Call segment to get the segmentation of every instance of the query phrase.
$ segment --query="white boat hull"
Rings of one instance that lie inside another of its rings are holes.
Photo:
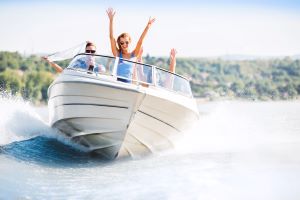
[[[73,141],[85,147],[87,150],[95,152],[111,159],[122,155],[138,156],[142,154],[159,151],[172,147],[177,136],[181,135],[188,128],[198,119],[198,113],[196,104],[193,98],[185,97],[172,92],[153,87],[144,87],[120,82],[115,80],[111,77],[97,77],[70,70],[65,70],[49,88],[49,95],[50,125],[58,129]]]

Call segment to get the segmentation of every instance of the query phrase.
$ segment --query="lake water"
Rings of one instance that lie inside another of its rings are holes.
[[[216,200],[231,199],[256,200],[276,199],[300,200],[300,102],[224,102],[204,103],[198,104],[201,115],[199,122],[194,128],[186,133],[178,142],[175,149],[162,153],[140,158],[109,161],[101,160],[77,150],[73,145],[63,138],[57,136],[56,131],[47,126],[47,108],[36,108],[23,101],[1,98],[0,103],[0,199],[156,199],[195,199]]]

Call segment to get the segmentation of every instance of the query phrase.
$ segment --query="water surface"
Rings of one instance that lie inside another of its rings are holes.
[[[221,102],[198,104],[201,115],[198,124],[176,143],[176,149],[141,158],[107,161],[84,152],[65,139],[58,136],[57,131],[47,126],[47,108],[36,108],[25,102],[18,100],[0,99],[0,199],[222,199],[273,199],[283,199],[296,200],[300,199],[299,185],[300,181],[300,102]]]

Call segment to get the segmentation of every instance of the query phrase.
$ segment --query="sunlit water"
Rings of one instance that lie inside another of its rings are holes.
[[[57,131],[50,128],[47,123],[47,108],[34,108],[30,104],[20,100],[6,99],[1,98],[0,103],[0,199],[169,199],[231,199],[246,199],[253,200],[278,199],[300,200],[300,102],[227,102],[207,103],[199,105],[201,116],[197,125],[177,142],[175,150],[136,159],[126,159],[110,161],[100,159],[79,150],[72,144],[62,137],[58,137]]]

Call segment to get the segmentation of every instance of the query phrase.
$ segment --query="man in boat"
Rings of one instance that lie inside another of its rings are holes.
[[[99,65],[95,62],[95,58],[94,55],[96,52],[96,46],[94,43],[87,41],[85,48],[85,53],[89,55],[84,56],[84,57],[77,60],[76,61],[73,65],[74,67],[79,68],[93,72],[104,72],[106,71],[104,66],[103,65]],[[63,71],[63,68],[56,63],[48,59],[48,57],[41,57],[45,60],[59,73]]]

